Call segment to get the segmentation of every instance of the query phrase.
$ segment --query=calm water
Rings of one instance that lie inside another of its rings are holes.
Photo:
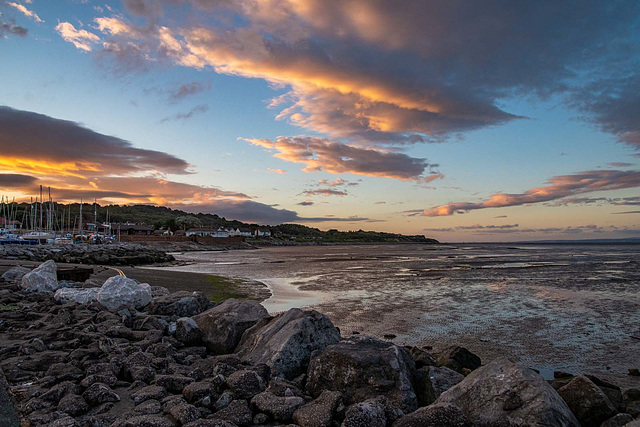
[[[408,245],[298,247],[269,248],[252,251],[188,253],[176,256],[195,263],[171,269],[254,279],[266,283],[274,295],[263,304],[273,313],[293,307],[311,306],[329,316],[345,335],[357,332],[378,335],[393,334],[397,344],[428,345],[436,348],[452,343],[464,345],[488,360],[500,355],[512,355],[549,376],[554,369],[602,374],[634,386],[638,380],[626,376],[627,369],[640,364],[640,245],[477,245],[448,246]]]

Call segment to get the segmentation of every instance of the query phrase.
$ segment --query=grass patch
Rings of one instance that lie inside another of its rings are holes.
[[[12,311],[16,311],[20,309],[20,307],[16,305],[9,305],[3,304],[5,305],[0,305],[0,312]]]
[[[240,279],[233,279],[222,276],[212,275],[207,275],[207,281],[211,286],[211,291],[210,299],[216,302],[220,302],[224,300],[232,298],[241,299],[246,299],[250,296],[241,290],[241,284],[244,282]]]

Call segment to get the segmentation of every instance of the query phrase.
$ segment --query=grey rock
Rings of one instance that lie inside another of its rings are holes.
[[[184,317],[176,320],[176,325],[175,338],[179,341],[183,343],[188,345],[192,345],[198,343],[202,337],[202,333],[198,327],[197,323],[192,319],[188,317]]]
[[[430,366],[425,369],[427,376],[425,383],[426,383],[427,393],[433,396],[433,400],[431,403],[437,399],[442,393],[462,381],[465,377],[461,374],[447,367],[442,367]]]
[[[139,415],[127,419],[124,423],[124,427],[176,427],[177,423],[174,421],[166,417],[158,415]]]
[[[150,399],[145,401],[142,403],[136,406],[133,410],[134,413],[140,415],[151,415],[158,414],[162,413],[162,406],[159,401],[154,399]]]
[[[157,375],[155,378],[155,384],[163,387],[167,390],[171,392],[178,393],[182,393],[185,387],[190,383],[195,382],[193,378],[181,375]]]
[[[331,427],[333,419],[338,408],[342,401],[342,393],[334,391],[323,391],[318,398],[297,409],[293,415],[293,421],[301,427]]]
[[[155,385],[144,387],[134,392],[131,396],[134,401],[134,404],[137,405],[147,400],[153,399],[156,400],[160,400],[167,396],[167,390],[163,387]]]
[[[93,406],[104,403],[109,402],[116,402],[120,401],[119,395],[106,385],[101,383],[94,383],[81,395],[89,404]]]
[[[174,405],[169,412],[172,417],[179,421],[181,425],[187,424],[201,418],[201,414],[199,410],[195,406],[188,404],[181,404],[177,405]]]
[[[155,294],[148,308],[148,312],[152,314],[172,316],[183,317],[191,317],[202,313],[208,309],[211,303],[202,292],[197,292],[180,291],[156,297]]]
[[[468,419],[478,424],[495,425],[534,425],[576,427],[580,425],[567,405],[553,388],[536,372],[507,358],[500,358],[483,367],[477,369],[466,377],[463,381],[443,393],[435,403],[442,405],[451,405],[459,407]]]
[[[409,414],[402,417],[393,424],[393,427],[440,427],[444,426],[451,427],[472,427],[473,425],[466,417],[462,411],[458,407],[451,405],[432,405],[427,407],[421,408]]]
[[[623,427],[634,420],[630,414],[623,413],[619,413],[602,423],[600,427]]]
[[[209,351],[215,354],[225,354],[232,353],[236,348],[245,330],[253,326],[260,320],[268,316],[266,309],[256,301],[239,301],[235,299],[228,299],[221,304],[198,315],[193,317],[202,333],[202,340]]]
[[[21,282],[23,276],[31,271],[31,269],[20,266],[15,266],[6,271],[1,277],[4,281],[16,283]]]
[[[80,396],[73,394],[68,394],[62,398],[58,404],[57,409],[58,411],[66,413],[72,416],[77,416],[82,414],[86,412],[89,408],[84,398]]]
[[[136,280],[117,275],[107,279],[98,292],[97,299],[107,310],[113,311],[117,311],[122,308],[131,307],[137,309],[145,307],[151,300],[151,289],[149,284],[143,283],[138,283]]]
[[[73,365],[66,363],[53,363],[46,372],[44,376],[50,376],[55,378],[56,382],[66,381],[71,380],[78,380],[84,376],[82,370]]]
[[[253,423],[252,413],[248,403],[246,400],[234,400],[225,408],[212,415],[211,418],[230,422],[238,426],[251,426]]]
[[[312,353],[323,350],[326,346],[337,343],[340,339],[340,333],[327,316],[313,310],[305,311],[298,309],[292,309],[271,319],[264,319],[253,327],[245,332],[235,353],[245,362],[252,365],[265,364],[269,367],[273,376],[281,376],[291,379],[305,372]]]
[[[445,366],[458,372],[464,374],[466,370],[473,371],[481,366],[481,360],[479,357],[463,347],[457,346],[451,346],[438,353],[437,360],[438,365]]]
[[[251,404],[260,411],[272,416],[276,420],[282,422],[287,422],[291,420],[292,416],[296,409],[304,404],[304,399],[299,397],[282,397],[276,396],[269,392],[265,391],[253,397]]]
[[[196,382],[189,384],[184,388],[182,393],[185,399],[189,403],[193,403],[199,401],[207,396],[212,396],[212,385],[210,381],[202,381],[200,382]]]
[[[585,376],[580,375],[573,378],[569,383],[558,390],[558,394],[562,397],[578,420],[585,427],[600,426],[603,422],[612,417],[617,413],[616,409],[601,389]]]
[[[56,263],[52,260],[48,260],[23,276],[21,280],[21,288],[26,291],[30,292],[47,293],[51,293],[55,291],[59,288],[57,277],[57,268]]]
[[[67,288],[63,288],[57,290],[54,295],[54,299],[59,302],[63,304],[74,302],[80,304],[85,304],[91,301],[97,301],[98,291],[99,293],[100,288],[87,288],[81,289]]]
[[[386,396],[397,407],[407,413],[417,409],[417,398],[412,384],[416,377],[415,364],[407,349],[373,337],[355,335],[336,344],[328,346],[321,355],[312,359],[309,366],[306,389],[315,398],[324,390],[341,391],[344,396],[345,404],[349,405],[380,395]]]
[[[384,427],[389,425],[399,417],[399,415],[389,400],[383,396],[378,397],[354,404],[349,407],[346,412],[342,427]]]
[[[233,392],[227,390],[227,391],[223,392],[217,400],[214,405],[214,407],[217,411],[221,410],[225,408],[233,401],[235,397],[233,393]]]
[[[265,381],[255,372],[251,370],[241,370],[233,373],[225,380],[229,388],[238,399],[249,399],[266,389]]]
[[[627,390],[623,393],[623,404],[624,412],[631,414],[634,418],[640,416],[640,390],[631,388]]]

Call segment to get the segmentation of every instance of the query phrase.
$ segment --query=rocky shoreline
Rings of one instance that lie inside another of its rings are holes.
[[[0,246],[0,259],[9,260],[36,261],[40,262],[50,260],[60,263],[106,265],[139,265],[172,262],[174,258],[165,252],[145,245],[128,243],[118,243],[101,245],[85,244],[61,245],[34,245],[30,246],[4,245]]]
[[[640,390],[620,388],[591,375],[573,375],[557,372],[554,380],[547,382],[535,371],[503,357],[483,366],[480,358],[462,347],[452,346],[433,354],[430,349],[398,346],[390,342],[359,334],[344,338],[327,317],[317,311],[294,309],[271,317],[259,302],[230,299],[218,304],[208,300],[202,292],[173,292],[120,276],[109,277],[100,287],[85,288],[83,283],[57,282],[53,260],[33,270],[17,267],[6,272],[0,281],[0,426],[155,426],[223,427],[260,425],[339,426],[580,426],[640,426]]]

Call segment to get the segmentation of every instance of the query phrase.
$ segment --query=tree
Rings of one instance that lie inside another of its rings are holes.
[[[185,230],[192,228],[201,227],[202,225],[202,221],[196,217],[187,215],[188,216],[180,216],[175,219],[175,223],[176,227],[179,227]]]

